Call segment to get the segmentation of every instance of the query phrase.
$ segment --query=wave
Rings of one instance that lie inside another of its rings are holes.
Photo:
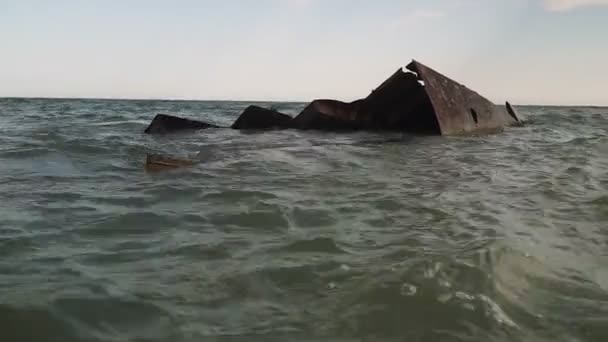
[[[250,134],[229,130],[213,130],[168,137],[143,135],[143,128],[156,112],[174,113],[215,122],[231,122],[246,104],[155,101],[0,101],[2,137],[0,179],[0,217],[5,218],[0,233],[3,298],[0,319],[0,340],[110,341],[286,340],[463,341],[605,341],[606,331],[605,229],[608,183],[605,141],[608,125],[604,109],[527,108],[528,125],[495,135],[479,137],[413,137],[397,134],[276,131]],[[144,173],[143,164],[146,152],[199,157],[200,163],[192,168],[157,174]],[[299,104],[284,104],[296,113]]]

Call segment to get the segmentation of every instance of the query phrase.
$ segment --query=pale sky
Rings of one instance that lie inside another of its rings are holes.
[[[166,99],[308,101],[317,98],[333,98],[348,101],[363,97],[399,68],[416,59],[483,94],[499,104],[507,100],[517,104],[583,104],[608,105],[608,0],[234,0],[52,0],[0,0],[0,96],[39,97],[150,98]]]

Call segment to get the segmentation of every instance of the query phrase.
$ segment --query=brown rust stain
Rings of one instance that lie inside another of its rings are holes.
[[[151,172],[157,172],[188,167],[194,166],[198,161],[187,159],[181,159],[162,155],[154,154],[147,154],[144,167],[146,171]]]
[[[516,125],[520,123],[514,111],[509,104],[509,110],[498,106],[476,92],[457,82],[414,60],[406,68],[414,72],[423,83],[434,110],[442,135],[454,135],[478,132],[486,132],[501,131],[504,127]]]

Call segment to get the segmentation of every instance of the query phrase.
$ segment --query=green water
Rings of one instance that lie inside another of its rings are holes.
[[[228,125],[250,103],[202,102],[0,99],[0,341],[529,341],[608,341],[608,108],[524,107],[518,109],[529,121],[525,127],[509,129],[500,134],[476,137],[415,137],[398,134],[355,133],[351,134],[287,131],[248,133],[222,129],[160,137],[141,134],[155,113],[167,113]],[[190,156],[199,153],[204,162],[193,168],[155,174],[144,173],[143,163],[146,152]],[[294,115],[306,104],[280,102],[278,109]]]

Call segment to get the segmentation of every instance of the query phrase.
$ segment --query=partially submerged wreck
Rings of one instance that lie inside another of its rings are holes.
[[[149,125],[144,132],[148,134],[163,134],[181,131],[191,130],[194,131],[209,128],[219,128],[218,126],[194,120],[176,117],[169,115],[162,114],[158,114]]]
[[[504,107],[496,105],[476,92],[417,61],[413,61],[405,67],[398,70],[365,98],[348,103],[335,100],[323,99],[313,101],[294,118],[275,110],[252,106],[247,107],[230,128],[242,130],[286,129],[340,131],[363,130],[378,131],[398,131],[416,134],[435,135],[455,135],[498,132],[508,126],[522,125],[522,120],[508,101]],[[218,128],[216,125],[167,115],[158,114],[144,133],[159,134],[179,131]]]
[[[271,109],[266,109],[256,106],[249,106],[230,128],[242,130],[255,129],[282,129],[327,130],[335,131],[348,130],[402,131],[416,134],[453,135],[481,132],[481,133],[499,131],[508,126],[518,125],[523,122],[511,105],[507,101],[504,107],[496,105],[476,92],[417,61],[413,60],[403,71],[402,67],[365,98],[349,103],[326,99],[312,101],[295,119]],[[187,130],[196,130],[219,127],[212,124],[166,115],[158,114],[145,132],[151,134],[159,134]]]

